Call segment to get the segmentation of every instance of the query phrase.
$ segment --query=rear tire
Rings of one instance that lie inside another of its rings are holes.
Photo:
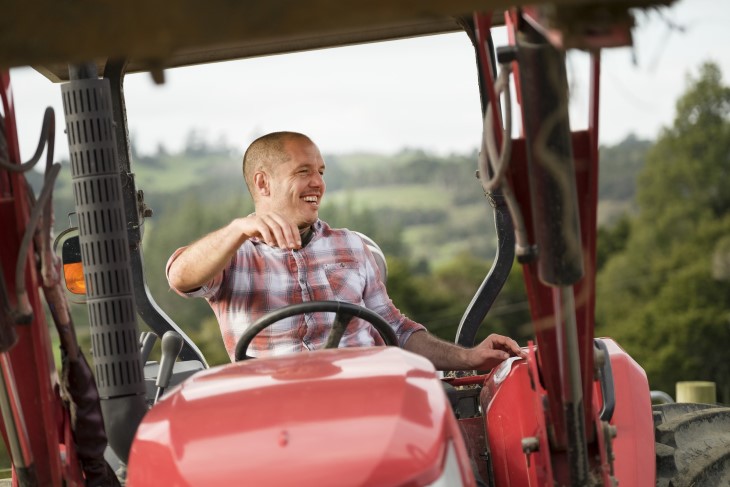
[[[657,487],[730,487],[730,408],[715,405],[703,404],[676,403],[653,406],[655,424]]]

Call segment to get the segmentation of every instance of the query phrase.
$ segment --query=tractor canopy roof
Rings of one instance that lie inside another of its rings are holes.
[[[589,0],[558,0],[559,7],[551,6],[544,0],[523,1],[497,0],[429,0],[409,1],[376,0],[345,2],[334,0],[275,0],[270,1],[194,0],[119,0],[59,2],[55,0],[10,0],[9,10],[16,13],[0,18],[0,69],[29,64],[54,82],[68,80],[68,64],[95,61],[101,74],[107,59],[124,58],[128,60],[126,72],[153,71],[174,67],[321,48],[458,31],[463,18],[468,20],[474,11],[494,11],[494,25],[502,23],[502,9],[520,3],[537,4],[557,27],[564,29],[565,25],[578,26],[583,20],[599,15],[607,19],[626,12],[627,7],[668,2],[660,0],[604,0],[599,3]],[[586,15],[585,5],[593,9]]]

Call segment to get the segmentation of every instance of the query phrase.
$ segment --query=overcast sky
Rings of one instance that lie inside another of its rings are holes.
[[[128,121],[132,138],[142,153],[156,152],[159,143],[173,151],[181,149],[190,130],[197,129],[212,142],[223,140],[241,150],[257,135],[276,130],[293,130],[308,133],[325,153],[361,151],[392,153],[409,146],[443,154],[467,153],[478,146],[481,127],[473,50],[465,34],[460,33],[260,58],[166,71],[166,84],[156,87],[148,74],[128,75],[125,82]],[[637,15],[639,26],[635,32],[635,47],[604,51],[601,84],[600,133],[602,144],[614,144],[633,132],[642,138],[654,138],[661,126],[671,125],[676,98],[685,90],[687,73],[695,73],[702,62],[710,59],[720,65],[727,85],[730,81],[730,3],[726,0],[683,0],[660,14]],[[36,147],[44,106],[54,105],[59,128],[56,159],[68,157],[59,87],[27,67],[11,70],[23,159],[29,159]],[[572,80],[572,128],[585,128],[587,116],[588,84],[587,56],[581,53],[569,56],[569,74]],[[504,43],[503,31],[496,36],[496,44]]]

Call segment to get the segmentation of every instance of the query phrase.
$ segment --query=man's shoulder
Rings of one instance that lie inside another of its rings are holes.
[[[346,240],[351,240],[358,243],[360,239],[357,233],[347,228],[332,228],[329,224],[322,220],[318,220],[315,226],[315,231],[324,238],[336,238]]]

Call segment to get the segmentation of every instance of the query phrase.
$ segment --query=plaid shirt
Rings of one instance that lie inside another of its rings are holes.
[[[239,249],[225,269],[210,282],[193,292],[185,293],[175,289],[178,294],[187,297],[205,297],[218,319],[227,352],[233,361],[237,341],[244,331],[259,318],[270,312],[291,304],[311,301],[338,300],[363,306],[375,312],[391,324],[402,348],[413,332],[426,328],[401,314],[389,298],[372,255],[358,235],[346,229],[333,229],[320,219],[313,226],[313,239],[301,250],[285,250],[270,246],[255,238],[247,240]],[[255,356],[276,355],[322,348],[334,320],[334,313],[311,313],[281,320],[260,333],[249,346],[248,354]],[[341,339],[340,347],[383,345],[383,340],[368,322],[354,318]],[[167,264],[168,272],[171,263],[184,250],[184,246],[172,255]]]

